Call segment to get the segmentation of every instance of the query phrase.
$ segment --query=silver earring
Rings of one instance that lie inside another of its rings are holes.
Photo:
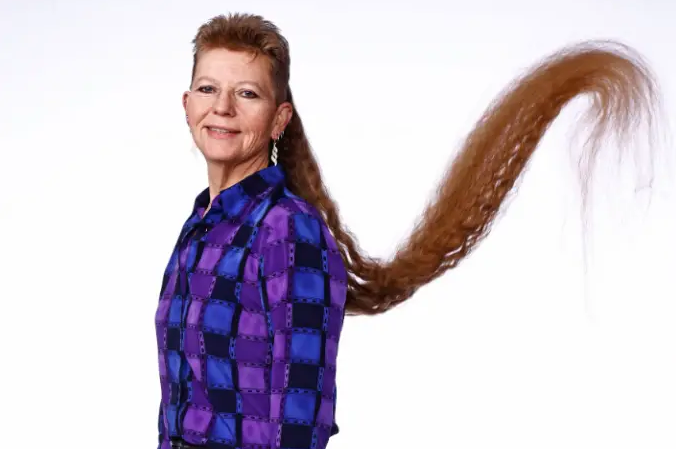
[[[273,140],[273,146],[271,154],[271,160],[276,167],[277,163],[278,149],[276,144],[279,139],[278,137],[276,140]]]
[[[276,143],[282,138],[284,134],[284,131],[282,131],[279,136],[275,139],[273,139],[273,146],[272,150],[271,159],[274,165],[277,165],[278,155],[278,149]]]

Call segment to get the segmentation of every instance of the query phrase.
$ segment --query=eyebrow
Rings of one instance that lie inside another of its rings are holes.
[[[196,78],[194,82],[197,83],[198,81],[205,80],[211,82],[215,84],[221,84],[216,80],[208,76],[201,76],[197,78]],[[260,90],[264,90],[262,86],[258,83],[252,80],[245,80],[240,82],[236,84],[250,84],[256,87]]]

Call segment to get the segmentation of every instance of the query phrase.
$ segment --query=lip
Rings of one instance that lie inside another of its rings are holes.
[[[228,126],[216,125],[204,125],[205,128],[219,128],[227,130],[233,132],[239,132],[239,130],[232,128]]]
[[[241,132],[227,127],[217,126],[212,126],[216,128],[222,128],[230,132],[226,133],[220,133],[210,130],[211,125],[206,125],[205,128],[208,135],[213,138],[222,140],[225,139],[229,139],[233,138]]]

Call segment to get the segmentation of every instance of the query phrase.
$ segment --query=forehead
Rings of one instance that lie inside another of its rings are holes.
[[[270,72],[270,65],[265,56],[260,54],[257,56],[250,52],[240,51],[236,51],[219,48],[217,49],[211,49],[200,53],[195,70],[195,79],[200,76],[207,76],[221,82],[235,82],[243,78],[251,79],[262,83],[269,84]]]

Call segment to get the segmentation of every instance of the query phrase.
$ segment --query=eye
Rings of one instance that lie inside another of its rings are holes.
[[[206,86],[200,86],[197,90],[198,92],[206,94],[215,93],[215,89],[214,87],[209,85],[204,85]]]
[[[259,96],[253,91],[249,90],[240,91],[242,92],[240,93],[246,98],[256,98]]]

